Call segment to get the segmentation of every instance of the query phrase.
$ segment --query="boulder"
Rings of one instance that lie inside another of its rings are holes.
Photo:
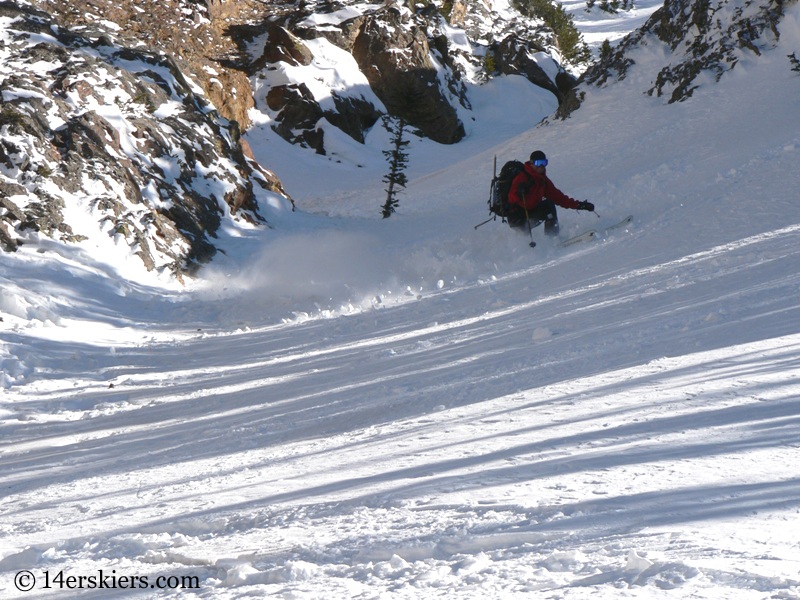
[[[554,82],[539,65],[533,56],[536,52],[544,52],[544,48],[535,42],[523,39],[514,34],[510,34],[499,43],[494,52],[495,65],[498,71],[506,75],[511,74],[522,75],[534,84],[553,93],[561,104],[566,94],[576,84],[576,79],[561,69]]]
[[[391,114],[401,117],[427,137],[444,144],[450,144],[460,141],[466,134],[454,108],[439,85],[439,79],[436,67],[431,60],[426,28],[415,20],[407,11],[402,11],[394,7],[387,7],[365,17],[353,44],[352,53],[359,67],[367,78],[373,90]]]

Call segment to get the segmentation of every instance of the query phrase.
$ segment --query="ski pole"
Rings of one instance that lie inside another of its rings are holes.
[[[495,219],[495,216],[493,216],[488,219],[482,222],[475,226],[474,227],[475,231],[476,230],[481,226],[484,225],[489,222]]]
[[[533,238],[532,229],[527,207],[526,209],[525,207],[526,221],[529,232],[531,240],[529,244],[530,247],[533,248],[537,245]]]
[[[491,213],[492,211],[492,202],[494,197],[495,189],[495,185],[497,180],[496,169],[497,158],[495,154],[494,158],[493,169],[493,177],[490,184],[490,190],[488,204]],[[473,227],[476,231],[480,226],[484,225],[490,221],[495,220],[497,215],[493,214],[490,218]]]

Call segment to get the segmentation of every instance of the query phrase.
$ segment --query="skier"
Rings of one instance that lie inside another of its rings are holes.
[[[546,168],[548,161],[544,152],[537,150],[531,153],[529,162],[524,163],[524,169],[513,179],[508,195],[508,200],[511,211],[508,217],[510,227],[519,228],[525,226],[534,227],[543,221],[545,225],[545,235],[557,235],[559,229],[556,205],[569,209],[594,211],[595,207],[591,202],[576,200],[559,191],[546,175]]]

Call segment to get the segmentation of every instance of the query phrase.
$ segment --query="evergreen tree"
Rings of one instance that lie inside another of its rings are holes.
[[[560,3],[554,0],[512,0],[512,4],[522,15],[542,19],[548,27],[552,29],[556,37],[559,50],[566,60],[572,62],[582,62],[590,59],[591,53],[574,23],[573,19]]]
[[[602,43],[600,48],[599,55],[599,60],[601,64],[610,62],[613,54],[613,50],[610,42],[607,37]]]
[[[409,141],[403,139],[406,124],[402,117],[396,122],[386,117],[385,122],[386,129],[392,134],[392,150],[382,151],[390,166],[390,172],[383,177],[382,181],[387,184],[387,197],[382,209],[383,218],[388,218],[396,209],[399,203],[396,197],[399,192],[399,188],[405,188],[407,180],[404,170],[408,163],[408,155],[405,151],[405,146],[409,145]]]
[[[792,53],[791,55],[787,55],[792,65],[792,70],[795,71],[800,72],[800,59],[797,58],[796,53]]]

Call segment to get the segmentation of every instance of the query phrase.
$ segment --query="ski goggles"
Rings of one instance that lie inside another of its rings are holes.
[[[549,164],[547,159],[538,159],[533,162],[534,166],[539,167],[545,167]]]

